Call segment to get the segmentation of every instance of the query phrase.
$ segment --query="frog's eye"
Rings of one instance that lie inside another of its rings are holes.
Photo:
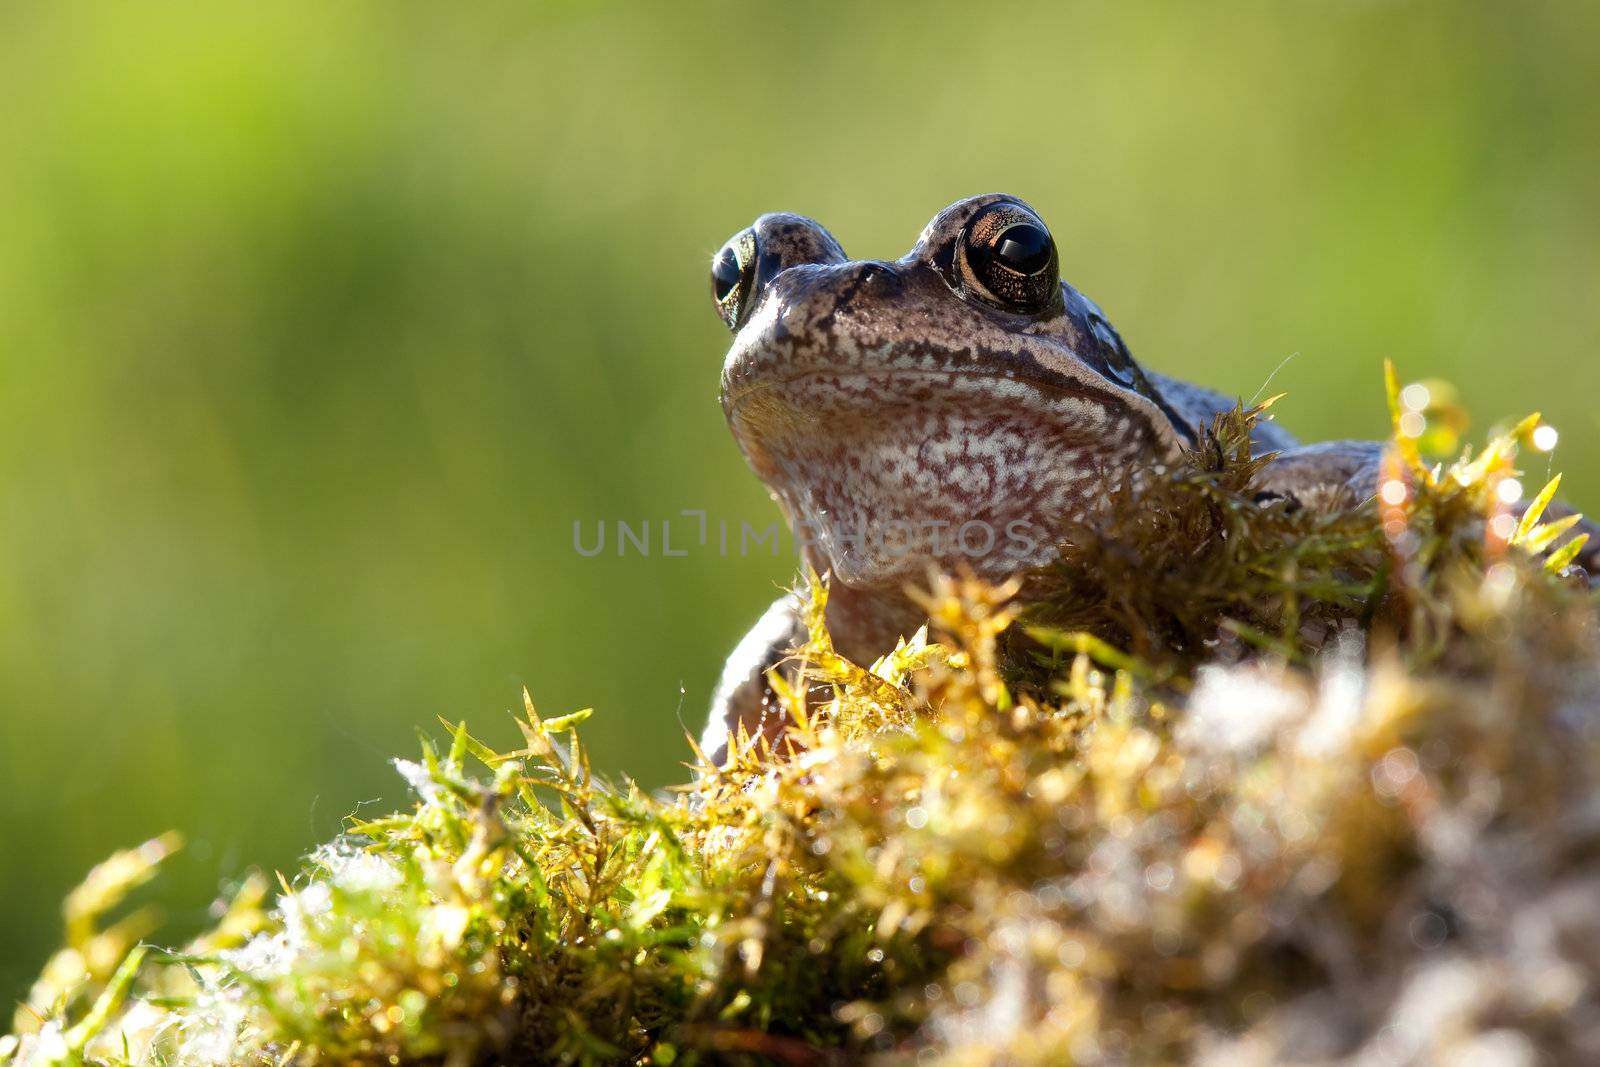
[[[756,254],[756,244],[753,231],[747,228],[729,240],[713,258],[711,268],[711,286],[718,313],[730,330],[737,330],[748,313],[752,301]]]
[[[1001,202],[980,211],[968,224],[958,241],[956,264],[963,286],[1002,309],[1029,313],[1043,310],[1061,297],[1056,250],[1048,230],[1036,215],[1017,204]]]

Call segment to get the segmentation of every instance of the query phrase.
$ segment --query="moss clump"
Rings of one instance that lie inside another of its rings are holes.
[[[1300,1062],[1591,1062],[1600,1049],[1600,817],[1600,636],[1594,599],[1564,549],[1541,559],[1567,528],[1503,515],[1501,484],[1531,421],[1446,469],[1429,468],[1399,435],[1381,505],[1329,516],[1250,498],[1249,411],[1222,418],[1187,470],[1114,508],[1108,521],[1070,529],[1061,563],[1030,579],[1043,602],[1021,611],[1016,588],[941,579],[927,597],[936,641],[921,633],[868,669],[833,653],[817,601],[802,658],[811,686],[785,696],[797,721],[785,759],[751,749],[666,798],[595,778],[576,733],[583,714],[546,720],[526,706],[519,750],[495,753],[456,726],[447,749],[400,765],[419,797],[413,811],[354,826],[269,901],[264,884],[247,883],[215,931],[175,953],[138,947],[141,919],[102,920],[171,848],[167,841],[108,860],[69,901],[69,946],[49,967],[0,1050],[13,1063],[833,1063]]]

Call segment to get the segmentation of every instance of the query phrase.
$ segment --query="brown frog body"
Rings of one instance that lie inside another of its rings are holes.
[[[994,581],[1049,561],[1053,544],[1047,533],[1062,516],[1092,514],[1115,484],[1161,476],[1236,399],[1143,369],[1096,305],[1060,278],[1057,248],[1039,215],[1015,197],[992,193],[959,201],[938,214],[899,261],[850,260],[827,230],[801,215],[767,214],[731,239],[713,260],[712,285],[719,313],[735,336],[722,370],[721,401],[731,429],[750,466],[770,489],[816,571],[830,575],[828,622],[837,648],[859,662],[870,662],[923,622],[904,588],[929,572],[964,567]],[[776,737],[784,723],[771,706],[764,674],[801,640],[797,593],[780,598],[738,646],[723,672],[703,741],[707,754],[721,760],[741,721],[752,736]],[[1324,506],[1353,506],[1373,495],[1383,448],[1375,442],[1344,441],[1303,446],[1274,422],[1259,421],[1253,444],[1279,456],[1260,476],[1260,491]]]

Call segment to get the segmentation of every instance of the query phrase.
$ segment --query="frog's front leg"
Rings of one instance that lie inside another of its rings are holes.
[[[1357,506],[1377,494],[1386,445],[1376,442],[1354,441],[1335,441],[1286,449],[1257,476],[1255,485],[1263,494],[1288,497],[1306,506],[1322,510],[1335,510]],[[1592,576],[1600,574],[1600,528],[1586,519],[1580,521],[1565,541],[1574,535],[1588,533],[1589,539],[1576,561]],[[1553,501],[1545,511],[1545,522],[1573,514],[1575,510],[1560,501]],[[1523,500],[1511,510],[1520,518],[1529,503]]]
[[[738,644],[726,662],[713,697],[709,720],[701,739],[701,747],[713,764],[723,764],[742,727],[752,740],[763,736],[774,745],[788,722],[787,714],[777,703],[767,679],[768,671],[780,666],[793,650],[804,644],[807,632],[802,619],[803,603],[799,592],[788,592],[774,602]]]
[[[1315,510],[1336,511],[1354,507],[1369,499],[1376,493],[1384,449],[1382,443],[1362,441],[1334,441],[1285,449],[1261,471],[1254,483],[1258,491],[1268,497],[1283,496]]]

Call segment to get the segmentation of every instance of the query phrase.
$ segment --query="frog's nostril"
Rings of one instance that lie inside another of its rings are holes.
[[[855,265],[853,288],[881,291],[885,289],[892,289],[897,286],[900,280],[899,272],[890,264],[880,261],[863,261]]]
[[[881,304],[885,301],[895,299],[902,289],[903,277],[899,270],[891,264],[880,261],[865,261],[860,264],[853,295],[860,297],[873,304]]]

